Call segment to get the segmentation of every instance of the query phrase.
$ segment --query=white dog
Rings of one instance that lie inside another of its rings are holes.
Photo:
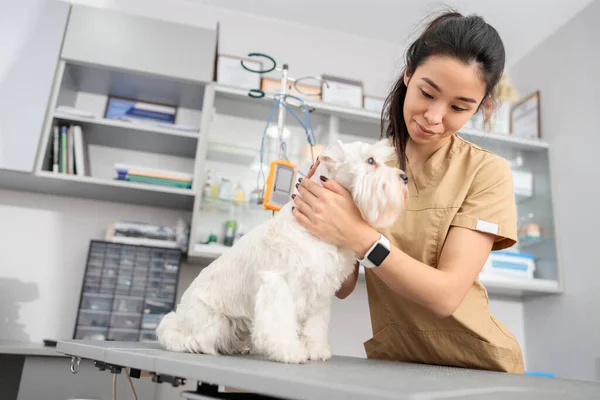
[[[297,223],[291,212],[291,201],[273,218],[250,231],[225,253],[201,271],[185,292],[175,311],[164,316],[157,329],[158,342],[169,351],[213,354],[256,353],[278,362],[301,363],[309,360],[329,360],[331,355],[328,339],[331,301],[346,277],[352,272],[357,257],[350,251],[321,241]],[[372,145],[360,142],[345,144],[338,142],[328,147],[321,156],[319,166],[311,179],[320,184],[319,176],[324,175],[337,181],[351,193],[365,220],[377,228],[384,228],[395,222],[404,206],[407,188],[401,170],[385,165],[394,157],[394,150],[385,139]]]

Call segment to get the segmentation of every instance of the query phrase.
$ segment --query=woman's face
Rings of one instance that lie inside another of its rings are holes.
[[[459,61],[449,57],[441,56],[427,58],[416,70],[412,76],[405,75],[404,80],[407,87],[407,92],[404,104],[404,118],[411,139],[418,144],[433,144],[450,136],[463,126],[476,111],[485,94],[485,84],[480,75],[479,70],[476,64],[466,65]]]

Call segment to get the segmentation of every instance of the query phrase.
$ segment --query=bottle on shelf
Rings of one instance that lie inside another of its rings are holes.
[[[206,200],[214,198],[213,193],[213,184],[212,171],[213,170],[209,169],[207,171],[207,175],[205,183],[203,187],[202,194],[203,201],[204,200]]]
[[[243,204],[245,201],[245,194],[242,184],[241,186],[241,182],[239,182],[236,188],[235,193],[234,203],[237,205]]]
[[[234,216],[233,206],[230,210],[229,218],[225,221],[224,226],[223,244],[226,246],[232,246],[234,242],[237,229],[237,222]]]

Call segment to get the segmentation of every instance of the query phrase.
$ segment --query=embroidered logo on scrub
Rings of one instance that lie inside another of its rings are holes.
[[[497,234],[498,232],[498,224],[482,220],[477,220],[476,229],[480,231],[489,233],[493,234]]]

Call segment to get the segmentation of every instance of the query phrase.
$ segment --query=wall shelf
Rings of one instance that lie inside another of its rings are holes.
[[[96,200],[107,201],[186,210],[191,210],[194,202],[194,192],[190,189],[172,188],[140,183],[112,180],[83,176],[61,174],[45,171],[41,171],[35,174],[20,171],[0,170],[0,188],[62,196],[83,198]]]
[[[36,174],[46,189],[46,193],[95,199],[136,204],[158,206],[179,209],[191,209],[193,204],[194,192],[190,189],[175,188],[134,182],[102,179],[93,177],[62,174],[44,171],[40,171]]]
[[[57,112],[53,116],[56,124],[73,124],[81,126],[88,143],[98,145],[178,156],[189,158],[194,158],[199,132],[195,133],[164,127],[146,124],[100,118],[91,118],[79,117]]]

